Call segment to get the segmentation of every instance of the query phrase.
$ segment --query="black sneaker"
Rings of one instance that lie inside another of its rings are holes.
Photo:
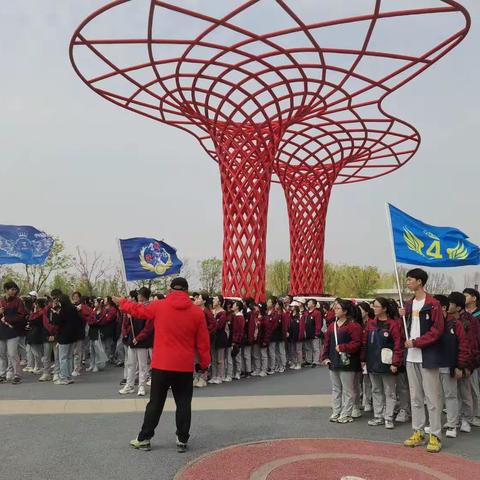
[[[138,378],[137,378],[134,383],[135,386],[138,386],[139,382]]]
[[[177,442],[177,452],[180,453],[185,453],[187,450],[187,444],[185,443]]]
[[[126,379],[122,379],[120,383],[120,385],[126,385],[127,381]]]
[[[22,383],[22,379],[20,378],[21,377],[15,376],[12,381],[11,383],[15,385],[18,384]]]
[[[311,365],[311,368],[316,368],[317,366],[315,363]]]
[[[6,383],[7,381],[6,377],[4,376],[0,376],[0,383]]]

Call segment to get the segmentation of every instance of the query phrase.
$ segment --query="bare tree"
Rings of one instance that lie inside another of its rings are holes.
[[[427,291],[433,294],[450,294],[455,288],[455,283],[452,277],[441,272],[435,269],[426,269],[428,276],[428,281],[426,287]],[[402,289],[402,294],[407,296],[412,294],[406,286],[406,274],[411,269],[403,266],[399,266],[398,269],[401,287]]]
[[[439,272],[431,272],[430,270],[427,286],[427,290],[434,294],[450,294],[455,288],[455,283],[452,277],[443,273]]]
[[[91,296],[95,294],[96,290],[99,285],[99,282],[105,279],[112,266],[110,262],[106,262],[101,254],[93,253],[93,256],[88,254],[85,250],[81,250],[77,245],[76,251],[77,253],[73,260],[73,265],[79,274],[80,276],[80,287],[83,293]]]
[[[480,272],[476,270],[476,272],[469,274],[465,274],[464,279],[464,288],[475,288],[475,285],[479,285],[480,283]]]
[[[46,284],[53,273],[66,272],[71,267],[72,257],[65,253],[65,248],[63,242],[56,238],[49,256],[43,265],[24,265],[25,273],[23,278],[25,289],[40,291]]]

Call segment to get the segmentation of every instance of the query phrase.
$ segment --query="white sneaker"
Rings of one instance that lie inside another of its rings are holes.
[[[260,376],[260,372],[256,371],[253,371],[251,374],[252,377],[256,377]]]
[[[236,374],[235,376],[234,374],[233,380],[240,380],[241,378],[240,374]]]
[[[193,387],[197,387],[199,379],[200,378],[196,377],[193,379]]]
[[[207,383],[204,378],[199,378],[197,384],[195,386],[198,388],[202,388],[207,387]]]
[[[329,417],[329,421],[333,423],[336,423],[338,420],[340,416],[340,414],[331,413],[333,414]]]
[[[53,382],[55,382],[59,380],[59,376],[58,374],[54,374],[53,377]]]
[[[125,385],[122,389],[119,390],[119,394],[121,394],[122,395],[135,393],[135,389],[136,388]]]
[[[51,381],[52,379],[51,375],[47,374],[43,373],[38,380],[40,382],[44,382]]]
[[[365,413],[372,412],[373,410],[372,405],[368,404],[366,406],[365,404],[364,411]]]
[[[208,384],[216,384],[216,383],[217,378],[216,377],[212,377],[208,382]]]
[[[43,370],[38,368],[37,369],[33,369],[32,372],[33,374],[37,375],[41,375],[43,372]]]
[[[431,430],[430,426],[426,426],[424,429],[424,431],[426,435],[430,435],[431,434]]]
[[[408,422],[409,418],[409,416],[406,410],[401,409],[398,413],[395,419],[395,422],[401,423],[405,423]]]
[[[139,386],[138,389],[137,396],[145,396],[145,387],[143,386]]]
[[[58,379],[58,380],[54,382],[54,385],[68,385],[73,382],[70,382],[72,381]]]
[[[261,377],[266,377],[267,375],[268,374],[264,371],[261,371],[258,376]]]
[[[471,426],[478,427],[480,427],[480,418],[478,417],[474,417],[471,422],[469,422]]]
[[[223,381],[228,383],[231,382],[232,382],[232,377],[228,376],[226,376],[223,380]]]
[[[72,377],[76,377],[80,376],[80,373],[76,371],[73,371],[72,373]]]
[[[448,428],[446,431],[446,437],[452,438],[456,438],[457,436],[457,432],[456,428]]]
[[[33,368],[32,367],[28,367],[28,366],[22,369],[22,371],[26,373],[31,373],[33,372]]]
[[[353,407],[351,417],[355,419],[355,418],[359,418],[363,415],[362,414],[361,410],[357,407]]]
[[[97,366],[94,366],[92,370],[92,373],[98,373],[99,371],[99,370]]]
[[[147,386],[151,387],[151,378],[149,378],[146,383]]]
[[[14,377],[14,375],[12,371],[8,371],[6,375],[6,379],[7,381],[11,381]]]
[[[86,371],[87,372],[92,372],[94,368],[94,366],[91,366],[87,368]]]
[[[461,423],[460,431],[466,433],[470,433],[471,431],[471,426],[469,422],[467,420],[463,419],[462,418]]]
[[[298,364],[294,366],[293,369],[296,370],[301,370],[301,368],[302,368],[300,364]]]
[[[222,379],[220,378],[216,378],[214,383],[218,385],[222,384]]]
[[[278,369],[278,373],[284,373],[285,372],[285,368],[282,367]]]

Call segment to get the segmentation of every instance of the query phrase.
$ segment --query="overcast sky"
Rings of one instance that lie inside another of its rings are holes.
[[[2,164],[1,195],[3,206],[0,224],[30,224],[61,237],[72,251],[76,245],[116,258],[116,237],[149,236],[163,238],[178,249],[180,256],[195,259],[221,255],[222,245],[221,195],[218,168],[192,137],[181,131],[128,112],[106,101],[87,88],[73,71],[68,58],[68,45],[73,31],[87,15],[107,2],[103,0],[24,0],[1,2],[0,7],[0,156]],[[422,134],[422,144],[416,158],[395,173],[377,180],[335,188],[331,198],[327,224],[326,257],[331,262],[376,265],[385,270],[391,269],[391,259],[385,222],[384,203],[389,202],[431,224],[455,226],[465,231],[474,242],[480,242],[479,184],[480,180],[479,146],[480,1],[461,0],[472,16],[473,26],[467,39],[445,58],[387,100],[384,105],[386,110],[414,125]],[[289,257],[289,237],[285,201],[280,186],[274,185],[271,192],[267,250],[269,260]],[[350,15],[347,1],[335,1],[335,10]],[[475,268],[449,271],[458,279]],[[418,33],[408,33],[408,40],[414,42]],[[439,5],[440,1],[431,0],[425,3]],[[266,14],[258,22],[268,22]],[[404,4],[419,4],[408,0]]]

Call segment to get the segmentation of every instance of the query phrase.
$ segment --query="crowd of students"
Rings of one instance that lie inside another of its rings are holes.
[[[413,433],[404,443],[407,447],[415,447],[427,444],[427,452],[439,452],[442,447],[442,430],[446,430],[446,437],[457,438],[458,431],[469,433],[472,426],[480,427],[480,400],[479,377],[480,355],[480,293],[469,287],[462,292],[452,292],[449,296],[428,294],[425,290],[429,274],[418,268],[407,272],[407,285],[415,297],[399,309],[395,301],[376,297],[372,308],[367,302],[356,305],[351,301],[339,299],[335,300],[333,320],[327,328],[321,359],[330,369],[333,411],[329,421],[348,424],[361,415],[359,408],[361,396],[366,410],[373,408],[373,417],[367,423],[371,426],[383,425],[388,429],[393,429],[396,422],[405,421],[411,414]],[[446,422],[442,425],[442,411],[446,412]]]
[[[374,413],[367,425],[393,429],[396,422],[407,422],[411,416],[414,433],[404,444],[413,447],[427,443],[427,450],[434,453],[441,449],[442,427],[442,409],[446,409],[446,437],[455,438],[459,432],[470,432],[471,426],[480,427],[480,396],[478,368],[480,364],[480,293],[467,287],[463,293],[453,292],[448,296],[427,294],[424,289],[429,276],[420,268],[407,273],[407,284],[415,296],[400,310],[394,300],[378,297],[371,303],[337,299],[331,304],[313,299],[305,301],[287,295],[282,299],[271,297],[264,303],[257,303],[252,299],[224,299],[220,294],[211,298],[205,293],[191,294],[192,302],[203,310],[210,338],[212,364],[208,371],[198,370],[194,378],[194,387],[201,388],[246,378],[282,374],[287,369],[314,368],[322,364],[329,367],[332,387],[332,422],[346,425],[362,415],[362,411]],[[39,375],[40,382],[52,381],[57,385],[70,385],[83,371],[98,372],[109,362],[123,368],[120,394],[145,395],[149,380],[154,335],[152,322],[121,313],[111,298],[83,298],[77,291],[70,297],[55,289],[48,298],[39,298],[35,291],[20,299],[18,286],[12,281],[4,285],[5,297],[0,300],[0,382],[21,383],[21,370]],[[147,287],[130,292],[130,299],[143,304],[164,299],[162,294],[153,296]]]

